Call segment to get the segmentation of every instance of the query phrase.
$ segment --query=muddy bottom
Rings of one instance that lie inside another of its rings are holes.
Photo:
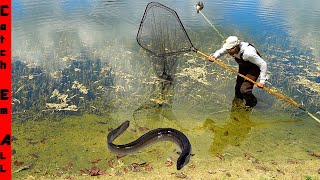
[[[307,117],[294,118],[287,114],[263,114],[253,111],[244,111],[213,113],[204,117],[200,114],[182,111],[174,111],[161,109],[161,115],[155,113],[160,110],[154,108],[154,112],[146,116],[146,112],[141,112],[132,117],[132,112],[115,113],[108,117],[104,117],[92,115],[86,115],[66,118],[59,121],[45,120],[41,121],[13,122],[13,148],[12,165],[13,179],[86,179],[90,178],[105,179],[300,179],[320,179],[320,138],[319,134],[320,126]],[[146,148],[134,154],[120,157],[108,150],[106,144],[106,136],[111,129],[117,127],[126,119],[131,121],[130,127],[119,137],[115,140],[114,144],[122,144],[130,142],[152,129],[162,127],[176,128],[186,134],[192,145],[194,155],[186,166],[181,171],[176,170],[176,161],[179,155],[179,147],[171,142],[160,142]]]

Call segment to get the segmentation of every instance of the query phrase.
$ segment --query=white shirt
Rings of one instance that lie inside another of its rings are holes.
[[[237,54],[231,55],[234,57],[240,58],[240,55],[243,54],[242,57],[244,61],[248,61],[256,65],[260,68],[260,80],[259,82],[264,84],[266,80],[267,64],[257,53],[256,49],[252,46],[248,45],[250,44],[246,42],[241,42],[240,45],[240,50]],[[222,48],[218,50],[212,55],[216,58],[218,58],[228,53],[227,50],[228,49]]]

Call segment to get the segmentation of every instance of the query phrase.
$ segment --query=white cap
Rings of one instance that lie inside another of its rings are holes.
[[[229,36],[225,41],[224,46],[223,44],[223,48],[228,49],[230,49],[240,44],[240,43],[239,39],[235,36]]]

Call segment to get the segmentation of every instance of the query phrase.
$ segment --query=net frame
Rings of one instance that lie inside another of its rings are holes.
[[[168,7],[160,3],[156,2],[150,2],[146,7],[144,14],[140,23],[139,29],[136,38],[138,44],[144,49],[156,56],[167,56],[176,55],[181,53],[193,51],[195,49],[181,21],[178,15],[175,11]],[[161,19],[158,19],[160,16],[154,14],[161,12]],[[174,22],[174,24],[170,24],[170,18],[174,18],[171,22]]]

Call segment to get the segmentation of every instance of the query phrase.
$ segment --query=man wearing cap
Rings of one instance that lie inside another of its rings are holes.
[[[266,80],[266,76],[267,66],[266,62],[262,59],[258,51],[254,47],[253,45],[247,42],[240,42],[236,36],[229,36],[226,40],[222,48],[218,50],[212,55],[209,56],[209,60],[212,61],[228,53],[230,55],[234,57],[239,66],[238,72],[243,75],[253,80],[253,81],[257,81],[260,74],[260,79],[257,83],[257,87],[263,88]],[[240,76],[237,76],[236,84],[235,89],[235,94],[236,98],[245,100],[245,105],[249,107],[254,107],[257,103],[257,99],[252,93],[253,88],[254,84],[246,80]]]

